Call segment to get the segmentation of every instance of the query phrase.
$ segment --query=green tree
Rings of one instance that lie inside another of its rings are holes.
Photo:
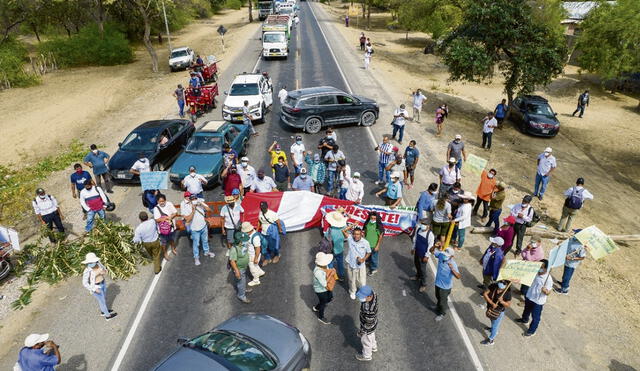
[[[451,79],[475,82],[491,81],[497,69],[505,79],[504,87],[510,103],[516,93],[529,93],[535,90],[536,86],[549,84],[553,78],[562,72],[567,53],[566,43],[559,27],[544,23],[532,8],[537,3],[525,0],[476,0],[468,3],[464,11],[462,24],[452,31],[445,39],[440,48],[444,62],[448,67]]]
[[[409,0],[398,3],[398,24],[404,29],[408,31],[418,31],[430,33],[434,40],[438,40],[445,34],[460,24],[465,1],[461,0]]]

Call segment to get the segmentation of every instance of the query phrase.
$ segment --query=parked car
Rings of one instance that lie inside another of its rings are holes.
[[[559,132],[560,124],[557,118],[557,114],[552,109],[548,102],[548,100],[542,97],[533,95],[524,95],[516,98],[510,106],[506,118],[516,124],[522,132],[538,136],[554,137]]]
[[[108,165],[111,176],[115,181],[124,182],[139,182],[139,177],[130,173],[130,168],[138,159],[141,152],[150,162],[153,171],[163,171],[168,168],[181,151],[195,131],[194,125],[188,120],[175,119],[177,120],[158,120],[146,122],[136,128],[119,144],[119,148],[109,161]]]
[[[176,160],[169,172],[170,181],[178,185],[182,179],[189,174],[189,167],[195,166],[198,173],[204,176],[208,181],[207,186],[211,187],[216,184],[220,183],[220,175],[223,165],[223,159],[222,148],[223,144],[227,143],[241,156],[245,155],[247,150],[248,141],[250,137],[250,129],[247,125],[229,123],[224,121],[209,121],[191,137],[184,151]]]
[[[332,87],[315,87],[290,91],[281,110],[281,118],[284,123],[295,128],[300,128],[311,134],[319,132],[325,126],[335,126],[343,124],[356,123],[363,126],[372,126],[379,116],[379,106],[374,100],[356,95],[352,95]]]
[[[191,339],[178,339],[179,348],[155,367],[155,371],[166,371],[237,370],[260,370],[295,371],[310,367],[311,351],[310,344],[298,329],[271,316],[260,314],[247,313],[238,315],[224,322],[208,332]]]
[[[228,92],[224,92],[226,96],[222,111],[224,120],[234,122],[242,122],[242,109],[245,100],[249,102],[250,113],[256,121],[264,122],[267,108],[271,106],[273,102],[273,93],[271,81],[265,74],[257,73],[243,73],[235,77]]]
[[[172,49],[169,58],[169,66],[172,72],[179,70],[183,70],[189,68],[195,60],[195,53],[191,48],[187,47],[182,47],[180,48]]]

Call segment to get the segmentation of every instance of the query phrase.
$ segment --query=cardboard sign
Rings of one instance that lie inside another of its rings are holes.
[[[576,234],[575,237],[583,244],[589,247],[588,251],[589,251],[593,258],[597,260],[606,256],[614,252],[619,249],[618,247],[612,239],[594,225],[584,229]]]
[[[469,154],[466,161],[463,164],[463,170],[471,172],[479,176],[485,168],[488,162],[487,160],[477,156],[473,154]]]
[[[549,256],[549,268],[553,268],[561,266],[565,264],[567,252],[569,244],[570,239],[567,239],[557,246],[550,251]]]
[[[140,178],[142,190],[161,190],[168,189],[168,171],[151,171],[149,172],[144,172],[140,173]]]
[[[538,273],[541,266],[542,266],[542,262],[533,262],[521,260],[508,260],[506,264],[500,269],[498,280],[508,280],[530,286]]]

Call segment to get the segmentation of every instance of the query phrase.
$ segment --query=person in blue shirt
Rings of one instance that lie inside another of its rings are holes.
[[[411,140],[408,147],[405,150],[404,158],[405,160],[405,182],[408,189],[412,188],[414,184],[414,178],[415,170],[417,166],[420,154],[419,150],[417,149],[415,140]]]
[[[74,164],[74,165],[74,173],[71,174],[70,177],[72,196],[73,198],[77,198],[80,192],[84,189],[84,185],[85,181],[93,179],[88,171],[83,170],[82,165],[79,163]],[[86,211],[81,207],[84,215],[83,219],[86,219]]]
[[[25,346],[20,350],[17,364],[19,365],[21,370],[26,371],[36,370],[39,371],[54,371],[54,366],[55,366],[61,363],[61,357],[58,345],[49,339],[49,334],[30,334],[25,340]]]
[[[376,195],[378,197],[383,193],[385,193],[385,199],[386,205],[393,209],[401,203],[403,195],[402,194],[402,183],[399,181],[400,177],[400,172],[394,172],[391,176],[391,180],[384,189],[377,192]]]
[[[586,257],[587,246],[582,244],[579,240],[574,237],[572,237],[569,241],[567,249],[565,264],[560,288],[554,288],[554,291],[560,294],[568,295],[569,289],[569,284],[575,270]]]
[[[113,193],[112,188],[112,184],[109,172],[108,171],[107,163],[110,157],[107,153],[99,150],[95,144],[90,145],[90,152],[84,157],[83,161],[85,165],[93,169],[95,180],[98,187],[105,189],[107,193]],[[103,187],[102,183],[103,179],[106,185]]]
[[[506,103],[506,99],[502,99],[501,103],[497,105],[494,111],[494,116],[496,119],[498,126],[498,128],[502,128],[502,122],[504,121],[506,114],[508,110],[508,106]]]
[[[443,251],[441,248],[441,244],[439,240],[433,246],[430,251],[438,262],[435,280],[435,295],[437,300],[437,304],[434,308],[437,314],[436,321],[442,320],[446,315],[448,297],[451,292],[453,284],[453,278],[460,279],[461,277],[456,263],[453,258],[455,252],[453,248],[449,247]]]
[[[189,82],[190,87],[194,89],[196,89],[200,88],[201,84],[200,80],[196,73],[195,72],[191,72],[191,76]]]
[[[418,220],[426,217],[430,217],[430,213],[434,210],[435,204],[437,201],[437,193],[438,185],[435,183],[431,183],[426,191],[421,192],[418,200],[416,205],[417,215]]]

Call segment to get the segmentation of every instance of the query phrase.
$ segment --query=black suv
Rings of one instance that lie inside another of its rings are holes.
[[[516,98],[512,103],[508,110],[507,119],[515,123],[523,133],[528,133],[533,135],[551,137],[555,136],[559,131],[560,124],[556,117],[557,115],[550,106],[547,99],[539,96],[531,95],[524,95]]]
[[[351,95],[333,87],[315,87],[290,91],[281,110],[281,118],[284,123],[295,128],[301,128],[312,134],[319,132],[325,126],[335,126],[350,123],[357,123],[363,126],[372,126],[379,116],[379,108],[376,102],[367,98]]]

